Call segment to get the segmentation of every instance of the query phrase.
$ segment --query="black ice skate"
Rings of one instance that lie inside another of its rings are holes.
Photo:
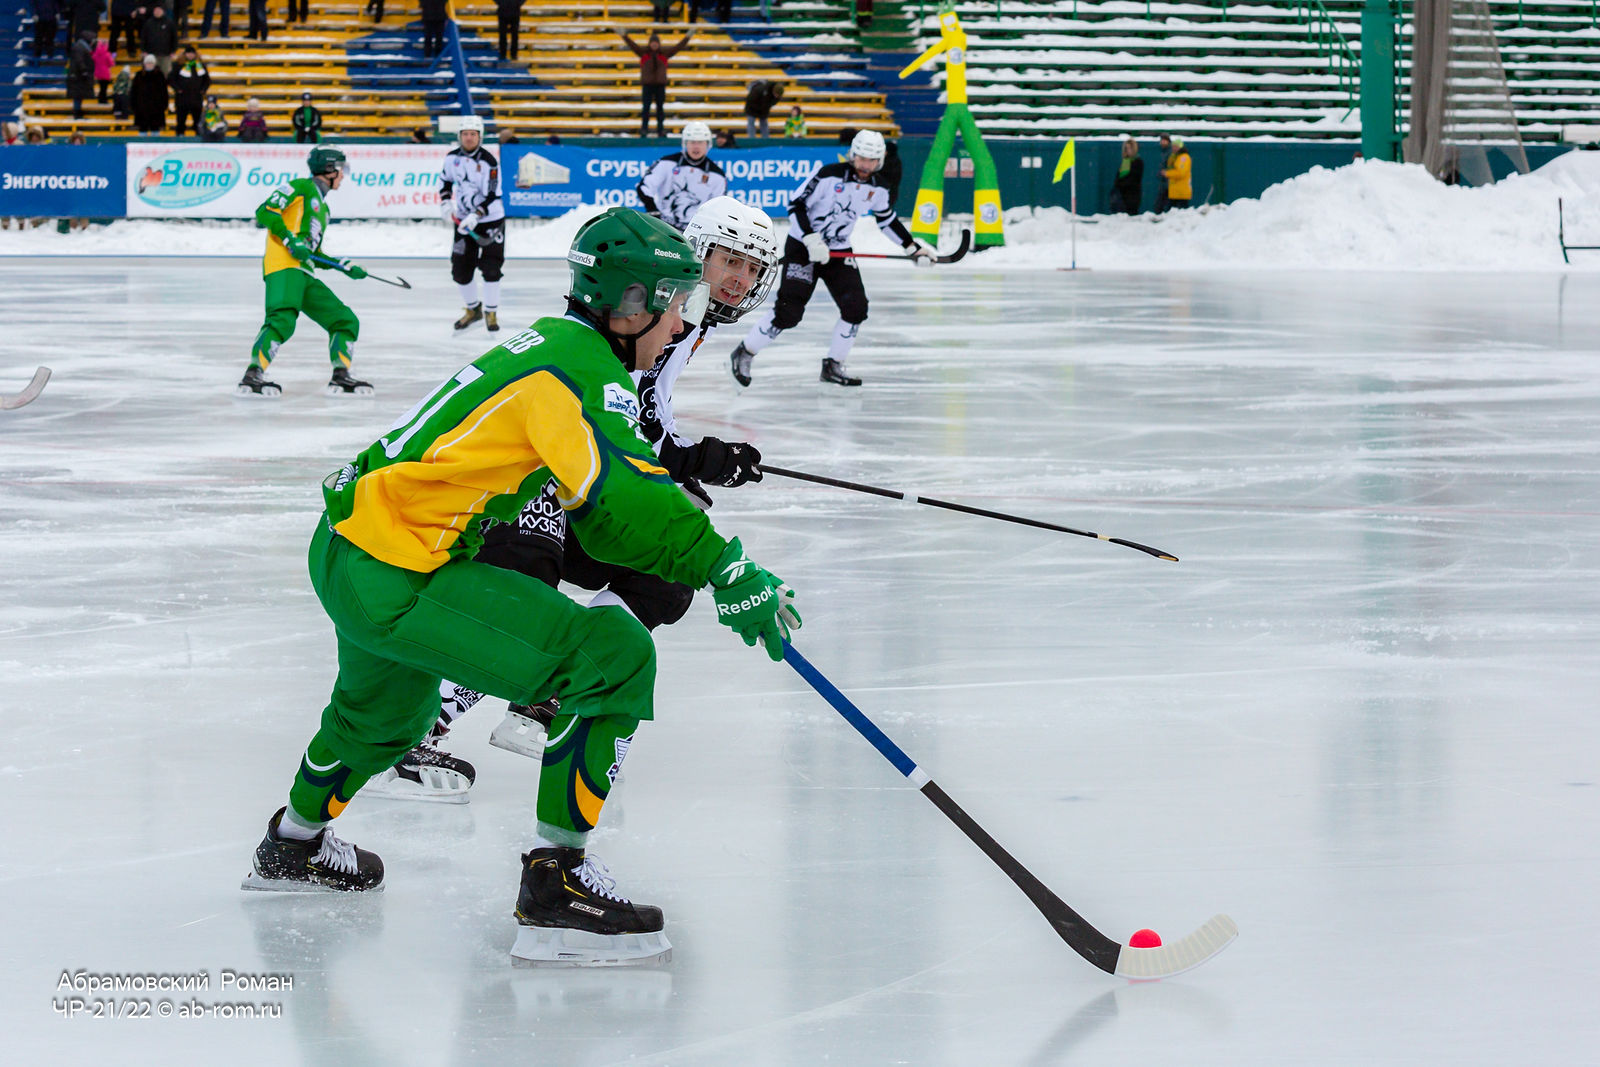
[[[604,866],[581,849],[548,847],[534,850],[523,855],[523,870],[515,914],[520,928],[511,955],[531,962],[591,966],[658,963],[670,960],[671,947],[663,932],[664,918],[659,907],[634,904],[615,893],[615,881]]]
[[[498,315],[496,311],[486,311],[484,315],[486,330],[491,333],[499,331]]]
[[[475,769],[469,762],[446,753],[439,747],[447,736],[449,727],[441,721],[436,723],[426,738],[403,756],[395,766],[368,781],[362,788],[363,795],[392,799],[415,800],[446,803],[468,803],[470,790],[475,782]]]
[[[504,720],[492,731],[489,742],[493,746],[533,758],[541,758],[549,726],[559,712],[560,704],[558,699],[552,697],[536,705],[509,704]]]
[[[253,365],[248,368],[243,377],[236,387],[236,394],[243,397],[277,398],[281,396],[282,390],[277,383],[267,380],[261,368]]]
[[[463,314],[454,324],[454,330],[459,331],[466,329],[475,323],[483,319],[484,315],[481,303],[476,303],[466,307]]]
[[[335,396],[360,395],[375,395],[375,389],[370,383],[355,379],[350,375],[348,370],[342,366],[334,367],[330,380],[325,388],[326,395]]]
[[[314,837],[305,841],[278,837],[277,831],[286,809],[281,807],[269,821],[266,835],[256,849],[251,870],[242,881],[241,888],[247,890],[293,892],[337,892],[382,890],[384,870],[380,857],[338,838],[326,827]]]
[[[823,359],[821,369],[820,380],[842,386],[859,386],[863,383],[860,378],[847,375],[844,371],[844,365],[835,359]]]
[[[740,386],[747,387],[751,384],[751,373],[753,361],[753,355],[742,342],[730,354],[731,371],[733,376]]]

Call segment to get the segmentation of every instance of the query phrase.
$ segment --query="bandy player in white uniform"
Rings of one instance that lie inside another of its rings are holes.
[[[690,122],[684,126],[681,137],[681,151],[665,155],[655,162],[635,187],[643,210],[683,232],[697,209],[706,202],[727,193],[728,180],[724,171],[709,155],[713,134],[705,122]]]
[[[889,192],[877,176],[886,153],[885,141],[879,132],[864,129],[854,136],[847,161],[821,167],[790,204],[790,226],[782,264],[782,277],[775,303],[730,355],[732,374],[741,386],[750,385],[753,357],[785,330],[798,324],[819,280],[825,284],[840,313],[826,357],[822,361],[820,380],[844,386],[859,386],[862,380],[845,373],[845,364],[860,325],[867,318],[868,302],[855,260],[846,258],[833,259],[831,252],[851,251],[851,237],[858,218],[870,212],[880,227],[916,258],[932,257],[935,250],[909,233],[894,211]]]
[[[478,116],[461,117],[457,145],[444,159],[440,192],[442,216],[455,226],[451,259],[452,278],[460,289],[466,310],[453,326],[458,332],[483,319],[489,332],[497,332],[499,297],[505,251],[505,217],[500,184],[500,168],[495,155],[482,146],[483,120]],[[476,274],[481,272],[484,283],[480,301]]]
[[[683,234],[705,264],[703,280],[684,308],[687,331],[674,341],[651,370],[635,376],[640,398],[640,431],[652,442],[667,473],[703,508],[713,503],[700,482],[729,487],[761,480],[760,453],[752,444],[686,436],[677,427],[672,402],[674,386],[696,352],[719,327],[735,322],[761,304],[776,281],[779,250],[777,234],[765,212],[723,195],[701,205]],[[694,592],[689,587],[592,559],[575,538],[553,493],[554,482],[546,493],[530,501],[515,523],[500,523],[484,530],[484,542],[475,560],[525,573],[553,586],[561,580],[596,592],[590,606],[622,605],[649,629],[675,622],[687,612]],[[464,803],[476,776],[472,764],[439,749],[450,724],[483,696],[446,680],[441,687],[441,717],[432,734],[388,771],[368,782],[361,795]],[[543,752],[545,728],[559,710],[559,693],[538,705],[512,705],[490,737],[493,745],[536,758]]]

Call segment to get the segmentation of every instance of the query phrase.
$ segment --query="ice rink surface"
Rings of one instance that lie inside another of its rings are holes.
[[[260,314],[259,268],[248,260],[5,261],[0,391],[16,392],[39,363],[56,372],[39,401],[0,416],[1,900],[0,1027],[11,1062],[302,1064],[1538,1064],[1586,1062],[1600,1045],[1600,788],[1596,622],[1600,612],[1600,277],[1546,275],[986,273],[977,257],[944,272],[868,268],[872,310],[852,364],[868,385],[848,392],[814,380],[832,312],[821,292],[806,322],[757,359],[755,385],[739,394],[725,368],[738,328],[703,348],[680,386],[681,419],[692,431],[754,440],[773,463],[1034,516],[1167,548],[1176,565],[1119,547],[784,480],[718,491],[712,518],[798,591],[805,622],[796,645],[1052,889],[1113,938],[1150,926],[1171,939],[1226,911],[1243,932],[1225,954],[1177,980],[1137,986],[1108,978],[1071,953],[1009,882],[783,664],[772,664],[718,626],[703,596],[683,623],[661,632],[657,721],[642,728],[593,846],[633,898],[664,906],[676,957],[659,970],[534,970],[510,965],[518,855],[532,834],[536,764],[486,745],[504,703],[488,700],[455,729],[451,747],[480,771],[467,807],[355,799],[339,832],[385,858],[387,891],[364,899],[241,894],[237,884],[315,726],[333,676],[332,631],[305,578],[304,551],[320,506],[318,484],[440,380],[489,346],[485,333],[451,336],[458,304],[443,261],[373,263],[412,278],[416,291],[339,282],[364,321],[356,368],[378,397],[328,400],[323,336],[306,320],[275,366],[281,403],[233,399]],[[209,991],[114,994],[152,1004],[282,1003],[281,1019],[63,1017],[62,972],[208,974]],[[503,308],[511,324],[559,310],[560,264],[511,263]],[[224,990],[223,971],[293,975],[292,992]]]

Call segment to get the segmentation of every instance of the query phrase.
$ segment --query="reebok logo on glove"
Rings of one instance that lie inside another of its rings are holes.
[[[749,611],[774,596],[774,590],[770,588],[763,588],[758,594],[733,603],[717,603],[717,611],[719,615],[734,615]]]

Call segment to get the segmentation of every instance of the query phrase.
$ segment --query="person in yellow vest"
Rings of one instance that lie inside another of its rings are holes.
[[[1166,181],[1154,211],[1160,214],[1170,209],[1188,208],[1192,199],[1192,161],[1181,137],[1172,137],[1163,133],[1159,140],[1164,160],[1161,174]]]

